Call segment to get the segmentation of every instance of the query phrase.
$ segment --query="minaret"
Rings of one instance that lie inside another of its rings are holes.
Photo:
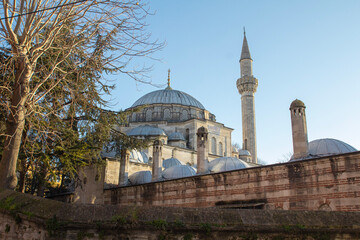
[[[308,141],[307,130],[305,110],[305,104],[301,101],[297,99],[291,103],[290,108],[292,129],[293,145],[293,155],[292,159],[304,158],[308,156]]]
[[[240,65],[241,77],[237,81],[237,86],[238,90],[241,95],[242,113],[242,120],[243,142],[243,149],[248,150],[251,154],[253,163],[257,163],[257,156],[256,137],[255,114],[254,94],[256,91],[258,85],[258,81],[252,74],[252,61],[244,28],[244,36],[242,49],[240,61]]]

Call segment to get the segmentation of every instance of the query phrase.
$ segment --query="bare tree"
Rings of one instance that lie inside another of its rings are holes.
[[[16,166],[24,128],[27,117],[35,114],[39,115],[57,114],[57,109],[65,106],[55,104],[53,109],[46,111],[40,103],[61,84],[71,94],[76,92],[76,84],[67,84],[67,77],[75,72],[84,62],[91,63],[92,68],[98,67],[101,71],[123,73],[141,82],[140,76],[145,69],[128,69],[129,63],[134,57],[147,56],[163,46],[155,41],[151,41],[151,37],[145,30],[145,18],[149,13],[146,5],[137,1],[129,0],[122,1],[72,0],[2,0],[0,31],[1,53],[7,57],[1,63],[0,107],[4,109],[6,128],[3,134],[5,138],[0,167],[0,187],[14,189],[17,183]],[[76,59],[69,58],[79,45],[82,49],[82,55]],[[39,59],[51,51],[52,53],[46,63],[39,62]],[[97,82],[98,86],[104,86],[104,79],[100,77]],[[91,101],[91,94],[85,93]],[[97,54],[106,50],[107,54]],[[51,100],[56,104],[56,99]],[[52,132],[53,136],[58,133]],[[74,36],[70,38],[66,36]]]

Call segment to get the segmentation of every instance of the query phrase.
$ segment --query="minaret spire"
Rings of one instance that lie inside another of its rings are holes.
[[[244,59],[251,59],[252,61],[249,49],[247,40],[246,36],[245,27],[244,28],[244,36],[242,49],[240,61]]]
[[[167,90],[172,90],[172,88],[170,86],[170,72],[171,72],[169,68],[168,71],[168,77],[167,82],[168,80],[168,85],[166,89]]]
[[[246,37],[245,28],[244,29],[244,37],[241,55],[240,61],[240,65],[241,77],[237,81],[237,86],[238,90],[241,95],[242,120],[243,140],[243,148],[249,151],[251,155],[251,160],[253,163],[257,163],[257,158],[256,135],[255,114],[255,110],[254,95],[257,89],[258,84],[258,80],[253,76],[252,71],[252,61]]]

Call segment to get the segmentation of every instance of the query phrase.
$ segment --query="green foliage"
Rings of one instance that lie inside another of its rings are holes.
[[[94,234],[92,233],[87,233],[83,231],[81,231],[77,233],[77,240],[83,240],[85,238],[93,238],[94,236]]]
[[[258,238],[257,234],[253,232],[249,231],[251,232],[249,232],[245,235],[242,236],[242,239],[247,240],[257,240]]]
[[[212,231],[212,225],[208,223],[201,223],[200,226],[200,228],[208,234],[209,233]]]
[[[317,232],[319,233],[314,233],[310,236],[312,236],[314,240],[328,240],[332,239],[330,234],[325,232]]]
[[[10,225],[6,224],[5,229],[5,233],[11,232],[10,231]]]
[[[174,227],[179,228],[184,228],[185,226],[184,222],[180,221],[181,220],[176,220],[173,224]]]
[[[184,235],[183,240],[192,240],[193,238],[193,234],[189,233],[188,233]]]
[[[50,237],[55,236],[57,232],[62,225],[57,219],[56,215],[52,216],[54,217],[48,219],[46,222],[46,223],[45,227],[48,232],[50,236]]]
[[[85,41],[73,49],[68,59],[57,65],[62,72],[56,72],[38,89],[38,93],[46,93],[49,87],[54,88],[37,102],[36,109],[28,112],[17,167],[20,173],[19,190],[43,196],[44,189],[63,188],[66,183],[76,178],[78,169],[89,164],[103,164],[100,154],[104,147],[110,151],[115,151],[119,156],[122,149],[144,148],[148,142],[127,136],[118,130],[117,126],[126,124],[127,116],[130,112],[117,112],[105,110],[107,103],[102,96],[109,93],[113,86],[101,82],[101,73],[105,69],[97,64],[93,59],[102,59],[106,53],[104,51],[104,42],[99,35],[92,52],[85,52],[84,46],[89,43]],[[82,36],[71,36],[71,30],[74,26],[70,23],[68,28],[64,28],[60,38],[55,39],[53,47],[39,58],[37,68],[32,78],[32,85],[38,85],[55,63],[53,59],[62,54],[62,49],[56,46],[62,46],[63,41],[69,41]],[[0,152],[1,154],[4,139],[2,135],[5,131],[6,112],[1,108],[0,117]],[[0,88],[0,98],[8,98],[5,93]],[[59,76],[63,76],[66,71],[66,78],[57,83]],[[2,55],[5,61],[12,61],[9,56]],[[92,55],[92,57],[85,57],[85,55]],[[4,80],[0,77],[0,82]]]
[[[116,215],[112,216],[111,220],[118,223],[119,224],[123,225],[127,223],[127,220],[125,216],[121,215]]]
[[[166,221],[162,219],[157,219],[159,220],[154,220],[148,223],[151,225],[155,227],[156,229],[161,230],[166,230],[168,226],[168,225],[167,221]]]
[[[162,234],[160,234],[157,238],[157,240],[166,240],[166,236]]]
[[[17,208],[17,207],[14,201],[15,199],[16,198],[9,196],[11,197],[8,197],[0,201],[0,208],[7,210],[11,212],[16,210]]]

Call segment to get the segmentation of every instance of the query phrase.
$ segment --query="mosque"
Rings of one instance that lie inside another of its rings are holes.
[[[233,129],[216,121],[216,116],[208,111],[201,103],[192,96],[184,92],[172,88],[170,84],[170,69],[168,75],[168,83],[165,89],[151,92],[138,99],[128,110],[140,108],[139,112],[134,112],[128,116],[128,124],[119,127],[120,130],[130,136],[152,140],[154,144],[145,149],[134,149],[119,158],[114,152],[103,152],[103,156],[106,160],[106,166],[103,173],[103,182],[93,184],[98,187],[98,198],[107,189],[119,188],[118,192],[124,187],[184,178],[200,175],[213,174],[243,169],[261,168],[257,161],[255,110],[254,96],[258,86],[258,80],[253,76],[252,61],[245,32],[240,60],[240,78],[235,81],[241,98],[242,124],[243,136],[242,149],[234,149],[231,144],[231,134]],[[325,157],[341,155],[356,152],[355,148],[348,144],[336,139],[320,139],[308,142],[305,104],[297,99],[291,103],[290,108],[293,142],[293,155],[289,162],[298,162]],[[90,188],[86,187],[76,193],[81,202],[97,203],[88,193]],[[84,174],[88,177],[98,179],[93,170],[85,169]]]

